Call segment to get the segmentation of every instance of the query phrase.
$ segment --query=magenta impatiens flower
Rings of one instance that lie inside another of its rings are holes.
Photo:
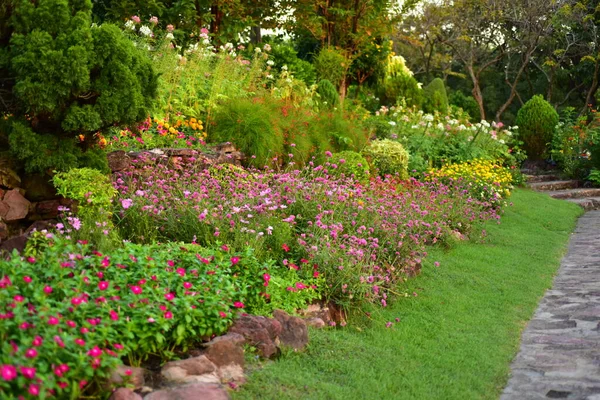
[[[43,290],[45,294],[51,294],[53,290],[51,286],[46,285]]]
[[[188,282],[184,282],[183,284],[184,288],[189,289],[193,286],[192,283]]]
[[[107,290],[109,286],[109,282],[107,281],[100,281],[98,284],[98,289],[102,291]]]
[[[139,286],[134,286],[136,285],[132,286],[131,285],[130,289],[133,293],[137,295],[142,293],[142,288]]]
[[[173,293],[169,292],[170,293],[166,293],[165,296],[164,296],[167,301],[170,301],[174,299],[175,295]]]
[[[34,367],[26,367],[22,366],[19,368],[21,373],[24,377],[28,379],[32,379],[35,378],[36,370]]]
[[[94,346],[91,350],[88,351],[87,355],[95,358],[101,356],[102,352],[102,351],[98,346]]]
[[[235,256],[231,258],[231,261],[232,265],[235,265],[239,263],[240,259],[240,257]]]
[[[238,301],[235,301],[237,302],[233,302],[235,303],[233,304],[235,308],[243,308],[245,307],[243,303]]]
[[[36,349],[34,348],[30,348],[25,351],[25,357],[28,358],[33,358],[37,357],[38,353]]]
[[[53,316],[50,316],[47,321],[48,325],[55,325],[59,324],[59,319]]]
[[[16,378],[17,376],[17,369],[12,365],[2,365],[0,368],[0,375],[4,381],[10,381]]]

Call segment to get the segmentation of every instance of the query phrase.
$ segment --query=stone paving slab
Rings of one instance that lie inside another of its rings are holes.
[[[520,351],[511,365],[511,377],[502,395],[500,400],[534,400],[551,399],[600,400],[600,210],[588,212],[580,218],[574,234],[571,239],[568,252],[562,261],[552,289],[547,291],[533,318],[523,332]]]

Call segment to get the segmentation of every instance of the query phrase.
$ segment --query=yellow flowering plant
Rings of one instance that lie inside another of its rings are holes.
[[[467,162],[446,165],[439,169],[431,169],[426,176],[427,181],[437,181],[445,183],[461,181],[466,185],[469,192],[476,199],[489,202],[493,204],[499,204],[501,200],[509,197],[515,183],[513,174],[509,168],[502,166],[501,162],[495,160],[479,159],[475,159]]]

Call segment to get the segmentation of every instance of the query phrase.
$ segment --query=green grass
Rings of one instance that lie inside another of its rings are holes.
[[[507,208],[501,224],[486,223],[487,236],[483,241],[479,238],[457,244],[452,250],[432,249],[420,276],[409,281],[398,290],[412,295],[396,299],[388,308],[375,310],[367,327],[358,318],[343,329],[311,331],[311,342],[305,353],[287,353],[278,360],[250,373],[249,382],[232,396],[237,399],[497,399],[507,381],[511,361],[518,350],[520,334],[552,280],[581,210],[577,206],[526,190],[517,190],[510,199],[515,205]],[[395,322],[391,328],[384,327],[387,321]],[[440,268],[433,267],[433,261],[440,261]]]

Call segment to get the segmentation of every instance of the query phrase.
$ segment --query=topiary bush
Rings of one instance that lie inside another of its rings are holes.
[[[22,162],[28,171],[44,171],[50,168],[65,170],[83,163],[83,153],[91,147],[92,135],[103,129],[116,124],[130,124],[145,118],[156,91],[157,81],[150,59],[129,40],[116,26],[108,24],[98,26],[92,23],[92,0],[15,0],[10,19],[11,32],[6,43],[0,40],[0,75],[7,79],[10,90],[10,101],[0,106],[15,114],[8,131],[9,146],[13,156]]]
[[[408,172],[409,154],[399,142],[387,139],[382,140],[375,140],[367,147],[362,152],[370,161],[373,166],[377,169],[380,175],[392,175],[397,174],[402,179],[408,179]]]
[[[400,56],[390,56],[388,59],[384,77],[380,81],[378,86],[379,90],[379,96],[384,104],[393,105],[402,100],[409,106],[421,106],[423,99],[423,92],[418,81],[414,77],[412,71],[406,66],[404,58]]]
[[[333,84],[328,79],[322,79],[318,84],[317,93],[320,95],[322,103],[328,108],[332,108],[336,106],[339,100],[339,96],[337,90]]]
[[[329,161],[330,164],[336,164],[336,169],[329,169],[330,175],[337,176],[343,174],[348,177],[353,176],[355,180],[362,182],[368,181],[370,175],[370,171],[368,161],[359,153],[352,151],[341,151],[343,152],[333,154]]]
[[[524,104],[518,112],[516,122],[519,127],[520,136],[524,143],[524,148],[529,158],[535,160],[542,159],[547,151],[547,144],[552,141],[553,135],[559,120],[559,116],[555,109],[540,95],[536,95]]]
[[[267,165],[278,164],[274,159],[284,153],[284,140],[283,135],[277,132],[272,121],[272,114],[274,110],[262,99],[233,99],[221,108],[214,117],[214,126],[209,137],[210,141],[225,142],[231,142],[242,152],[247,156],[246,163],[251,166],[261,168]]]
[[[329,81],[337,87],[345,77],[348,67],[346,58],[343,53],[333,48],[326,47],[322,49],[315,58],[313,63],[315,67],[318,79],[322,80],[325,79]]]
[[[432,113],[438,111],[442,113],[446,113],[448,109],[448,99],[446,89],[443,80],[439,78],[434,78],[424,89],[424,97],[423,108],[425,112]]]

